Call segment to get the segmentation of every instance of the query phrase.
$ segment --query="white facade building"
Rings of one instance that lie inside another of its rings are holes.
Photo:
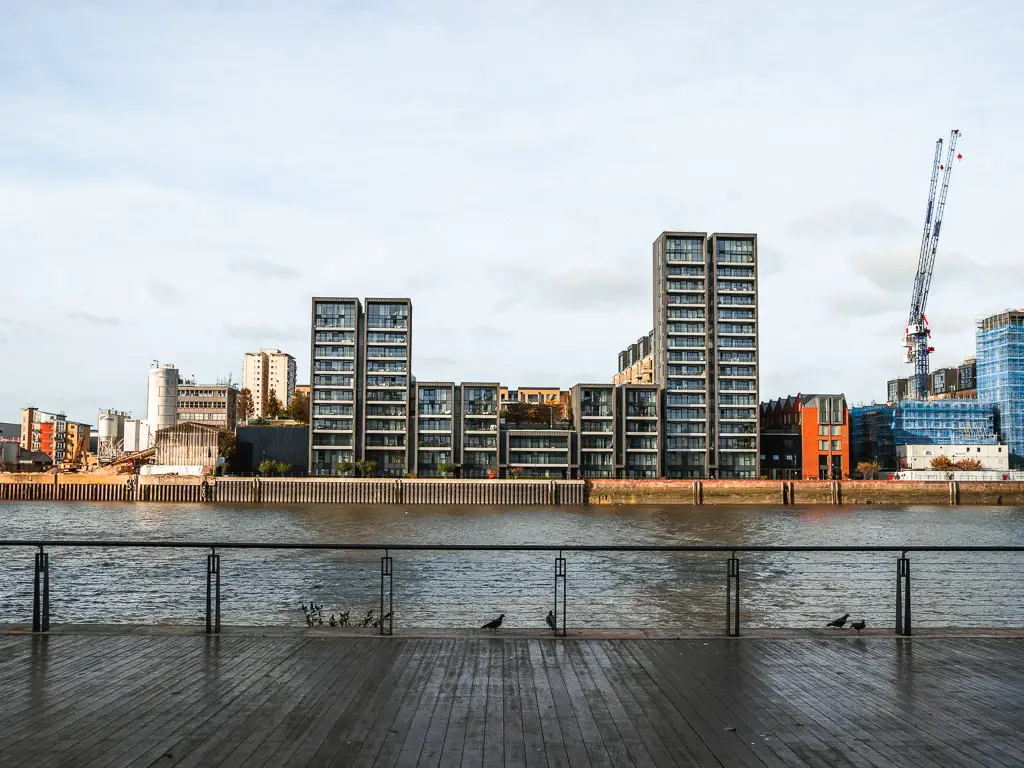
[[[243,364],[243,387],[249,390],[252,396],[255,418],[264,418],[266,403],[272,389],[284,409],[288,407],[294,395],[297,377],[297,369],[294,357],[277,349],[262,349],[257,352],[246,353]]]
[[[1006,445],[909,445],[895,447],[902,469],[908,470],[930,470],[932,459],[941,456],[947,457],[954,462],[967,459],[979,461],[983,470],[998,471],[1005,471],[1009,469],[1009,451]]]

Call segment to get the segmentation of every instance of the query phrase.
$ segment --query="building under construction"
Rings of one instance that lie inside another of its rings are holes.
[[[1024,467],[1024,310],[1007,310],[978,322],[976,337],[977,371],[977,390],[979,402],[994,409],[997,429],[1001,439],[1009,447],[1011,468]]]
[[[990,404],[973,400],[948,399],[928,401],[907,400],[893,404],[865,406],[851,409],[850,417],[853,463],[864,461],[877,461],[883,469],[895,470],[900,468],[896,449],[910,445],[949,445],[972,446],[993,445],[998,443],[995,408]]]

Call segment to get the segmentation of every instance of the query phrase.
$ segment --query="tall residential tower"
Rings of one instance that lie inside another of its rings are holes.
[[[252,396],[255,417],[264,418],[269,395],[272,391],[283,408],[287,408],[294,395],[296,383],[296,362],[293,356],[278,349],[262,349],[257,352],[246,353],[243,362],[243,387],[249,390]]]
[[[664,392],[664,476],[671,478],[755,478],[759,476],[758,431],[759,380],[757,298],[757,238],[755,234],[711,234],[700,232],[663,232],[653,244],[654,334],[654,379]]]

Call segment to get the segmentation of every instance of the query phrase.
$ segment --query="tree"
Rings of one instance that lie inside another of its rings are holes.
[[[268,393],[264,411],[268,418],[273,419],[279,418],[283,407],[281,402],[277,397],[275,390],[271,388]]]
[[[310,398],[305,392],[296,392],[293,396],[292,400],[287,409],[286,413],[289,417],[302,424],[308,425],[310,422]]]
[[[508,470],[508,474],[514,479],[518,478],[522,473],[522,467],[510,467]]]
[[[238,421],[244,424],[254,415],[254,404],[251,391],[247,388],[242,388],[236,400],[236,416]]]
[[[222,471],[227,472],[231,470],[233,462],[236,455],[236,442],[235,435],[230,432],[222,432],[218,437],[218,454],[225,459]]]
[[[359,461],[355,462],[355,468],[358,476],[366,478],[374,475],[376,470],[376,461],[368,460],[370,461]]]
[[[856,471],[865,477],[879,472],[881,468],[877,461],[862,461],[857,463]]]
[[[932,458],[930,465],[931,469],[937,471],[949,471],[953,470],[955,466],[953,460],[946,456],[940,455]]]
[[[976,459],[968,459],[964,458],[954,463],[954,468],[959,471],[978,471],[982,470],[982,463]]]
[[[336,470],[339,475],[347,477],[352,476],[355,468],[353,463],[348,461],[341,461],[336,466]]]
[[[438,471],[445,475],[446,477],[458,472],[460,468],[459,464],[448,462],[443,462],[438,464]]]

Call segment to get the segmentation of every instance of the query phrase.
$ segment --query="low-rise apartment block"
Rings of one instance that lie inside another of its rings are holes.
[[[456,464],[456,449],[459,444],[455,408],[459,389],[454,382],[416,382],[415,413],[415,434],[413,464],[417,477],[445,477],[442,466]]]
[[[570,430],[556,429],[520,429],[503,429],[503,474],[507,477],[539,477],[555,479],[569,479],[576,474],[573,459],[572,444],[573,434]]]
[[[461,466],[461,477],[478,478],[497,477],[499,472],[498,440],[499,428],[499,402],[500,384],[496,382],[463,382],[460,388],[458,429],[461,436],[459,462]]]
[[[662,423],[661,394],[658,386],[651,384],[627,384],[616,387],[616,423],[615,432],[616,458],[616,476],[627,479],[652,479],[662,477]]]
[[[612,478],[616,476],[616,443],[615,439],[616,387],[610,384],[578,384],[571,389],[577,455],[575,461],[579,476],[585,479],[594,478]]]

